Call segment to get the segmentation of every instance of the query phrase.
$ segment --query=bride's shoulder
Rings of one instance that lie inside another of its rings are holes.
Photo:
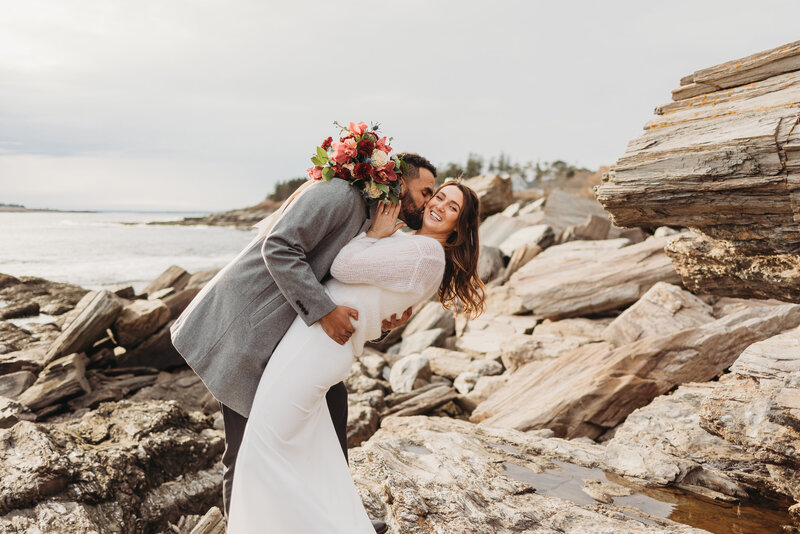
[[[421,254],[443,261],[445,257],[444,250],[440,242],[434,238],[427,236],[415,234],[403,234],[412,241]]]

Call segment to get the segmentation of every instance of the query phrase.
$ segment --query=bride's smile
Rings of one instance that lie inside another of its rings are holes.
[[[445,242],[451,233],[456,229],[462,205],[464,201],[462,192],[458,187],[446,185],[440,188],[428,202],[425,207],[425,214],[422,227],[418,234],[435,238],[441,242]]]

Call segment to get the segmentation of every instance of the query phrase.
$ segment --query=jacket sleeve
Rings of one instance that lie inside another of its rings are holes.
[[[317,279],[306,256],[330,234],[343,230],[352,217],[358,216],[359,211],[364,209],[360,198],[347,183],[337,184],[323,182],[307,190],[303,195],[299,196],[276,223],[262,245],[262,254],[268,270],[285,298],[307,325],[312,325],[335,308],[335,304],[324,291],[324,287]]]

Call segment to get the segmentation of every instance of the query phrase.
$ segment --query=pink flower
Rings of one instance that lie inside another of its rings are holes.
[[[321,167],[315,166],[317,167],[311,167],[307,169],[307,173],[309,177],[310,178],[314,180],[322,180],[323,177],[322,172],[322,167]]]
[[[380,183],[386,184],[397,180],[397,176],[394,170],[395,164],[392,160],[389,163],[375,170],[375,180]]]
[[[364,122],[355,123],[350,121],[349,126],[349,131],[353,134],[357,136],[361,135],[368,129],[368,125]]]
[[[353,139],[348,139],[344,142],[336,142],[332,143],[331,148],[335,151],[331,159],[337,163],[342,164],[346,163],[357,154],[356,143]]]
[[[392,147],[387,144],[387,138],[383,137],[376,142],[375,148],[381,150],[387,154],[391,153]]]

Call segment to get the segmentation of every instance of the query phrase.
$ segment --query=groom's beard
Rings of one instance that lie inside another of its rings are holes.
[[[406,224],[410,228],[414,230],[418,230],[422,227],[422,223],[424,214],[424,206],[417,206],[410,197],[410,195],[401,195],[400,199],[402,203],[401,212],[401,218]]]

